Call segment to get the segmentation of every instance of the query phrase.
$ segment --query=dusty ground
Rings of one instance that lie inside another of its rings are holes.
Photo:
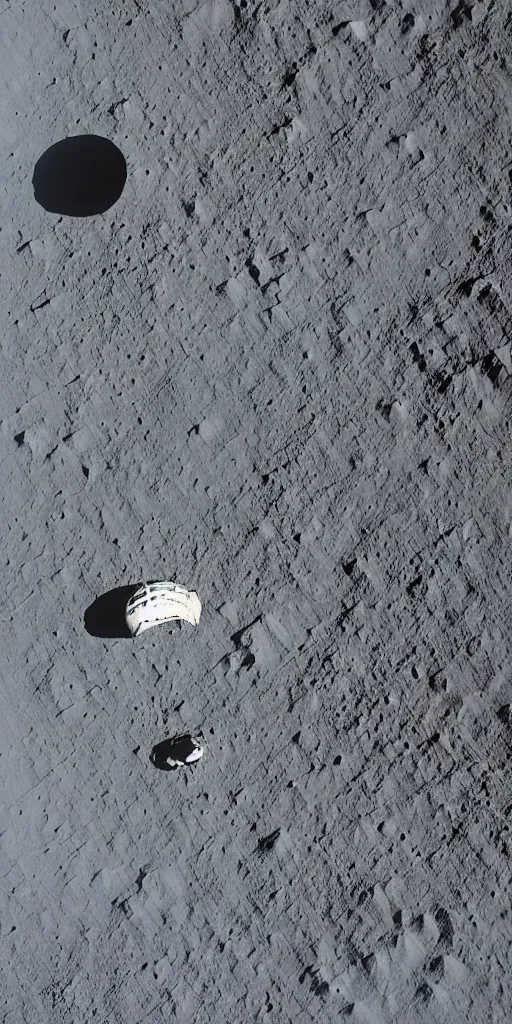
[[[512,21],[507,0],[427,0],[420,6],[377,0],[341,3],[129,0],[101,5],[13,1],[0,11],[1,141],[1,403],[2,599],[0,720],[2,732],[1,1019],[7,1024],[165,1024],[311,1024],[485,1024],[510,1021],[510,748],[511,327]],[[33,169],[51,145],[85,133],[109,139],[126,159],[127,180],[118,202],[99,215],[77,218],[50,212],[34,199]],[[86,609],[110,589],[166,576],[198,591],[204,610],[200,626],[160,627],[136,640],[96,635],[83,626]],[[149,760],[152,747],[174,733],[203,731],[205,758],[190,771],[160,772]]]

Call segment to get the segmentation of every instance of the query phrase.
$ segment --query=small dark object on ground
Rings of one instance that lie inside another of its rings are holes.
[[[48,212],[74,217],[85,217],[105,213],[121,196],[127,177],[126,161],[120,150],[108,139],[94,135],[81,135],[60,140],[44,152],[35,165],[32,182],[36,201]]]
[[[181,767],[192,765],[203,756],[203,748],[200,742],[196,737],[187,734],[167,739],[154,746],[150,756],[150,760],[156,768],[166,771],[171,771]]]

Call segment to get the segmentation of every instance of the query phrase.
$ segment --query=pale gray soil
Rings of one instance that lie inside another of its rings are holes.
[[[13,3],[0,10],[1,144],[1,499],[2,505],[1,748],[0,990],[5,1024],[252,1024],[418,1024],[501,1024],[511,1019],[510,756],[512,737],[510,646],[511,444],[512,17],[507,0],[426,0],[422,3],[223,0]],[[126,159],[127,177],[120,199],[104,213],[79,219],[50,212],[34,199],[33,170],[49,146],[87,133],[111,140]],[[111,589],[163,577],[198,591],[204,607],[200,625],[160,627],[135,640],[96,636],[83,627],[86,608]],[[151,749],[169,736],[203,733],[205,757],[189,771],[161,772],[150,760]]]

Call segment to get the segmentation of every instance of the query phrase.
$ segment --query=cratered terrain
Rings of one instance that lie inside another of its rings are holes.
[[[1,1021],[11,1024],[500,1024],[511,1020],[510,850],[512,713],[511,654],[512,15],[507,0],[340,0],[332,5],[318,0],[113,0],[107,3],[5,1],[0,12],[1,137],[0,298],[2,312],[0,442],[2,615],[0,637]],[[202,621],[168,623],[132,638],[123,617],[127,596],[147,580],[172,580],[199,595]],[[204,757],[176,771],[160,771],[151,752],[177,736],[200,736]]]

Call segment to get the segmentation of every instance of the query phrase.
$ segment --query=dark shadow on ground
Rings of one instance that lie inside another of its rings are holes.
[[[191,748],[191,734],[185,734],[167,739],[154,746],[150,756],[150,760],[156,769],[167,771],[173,771],[182,766],[170,766],[165,762],[168,757],[178,760],[184,760]],[[190,767],[193,765],[187,765],[184,767]]]
[[[131,638],[131,634],[126,623],[125,616],[126,605],[128,600],[141,583],[131,585],[120,586],[109,591],[97,598],[86,610],[84,614],[84,625],[87,632],[93,636],[107,638]]]
[[[85,217],[103,213],[119,199],[125,185],[127,174],[126,160],[120,150],[106,138],[93,135],[84,135],[64,139],[54,144],[40,157],[35,166],[32,180],[35,199],[48,212],[75,217]]]

